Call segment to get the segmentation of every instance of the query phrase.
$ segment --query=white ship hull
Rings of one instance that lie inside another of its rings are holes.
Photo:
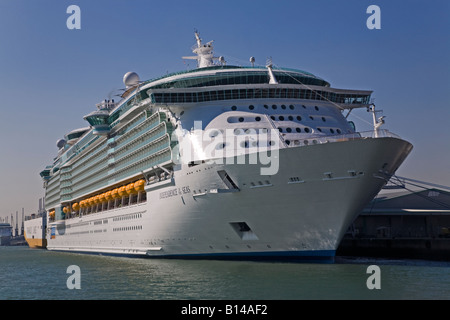
[[[40,217],[24,221],[24,232],[25,230],[24,236],[30,248],[45,248],[47,244],[46,237],[46,217]]]
[[[395,138],[372,138],[281,149],[279,155],[279,172],[272,176],[260,175],[260,165],[235,163],[222,165],[205,163],[176,171],[173,178],[146,187],[147,202],[49,223],[47,249],[52,250],[132,256],[179,258],[280,259],[319,261],[333,261],[335,252],[347,228],[365,205],[374,197],[407,156],[412,147],[408,142]],[[231,188],[224,183],[217,171],[225,171],[237,188]]]

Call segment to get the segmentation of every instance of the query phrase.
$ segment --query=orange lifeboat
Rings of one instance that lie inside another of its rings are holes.
[[[111,191],[111,195],[112,199],[115,199],[119,197],[118,192],[118,188],[116,188]]]
[[[121,198],[122,197],[126,195],[126,186],[123,186],[119,188],[118,190],[118,194]]]
[[[80,205],[78,203],[74,203],[72,206],[72,208],[74,211],[78,211],[80,209]]]
[[[144,191],[145,181],[146,180],[142,179],[137,181],[134,183],[134,190],[137,192]]]
[[[131,183],[126,186],[126,191],[128,195],[135,193],[134,187],[134,183]]]

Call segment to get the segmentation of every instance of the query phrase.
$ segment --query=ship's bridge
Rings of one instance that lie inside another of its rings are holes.
[[[163,77],[147,81],[142,87],[146,89],[185,88],[215,86],[232,85],[258,84],[269,83],[269,75],[266,67],[253,67],[231,66],[224,65],[222,66],[214,66],[170,74]],[[301,84],[327,87],[331,86],[328,82],[310,73],[300,70],[284,68],[274,68],[273,71],[278,83],[289,84]]]
[[[223,65],[207,67],[173,74],[157,79],[144,82],[141,86],[140,91],[150,98],[152,103],[172,104],[187,103],[197,103],[211,101],[243,99],[294,99],[323,100],[337,103],[342,109],[351,109],[361,107],[367,107],[370,103],[372,91],[366,90],[352,90],[332,88],[328,82],[310,73],[299,70],[282,68],[244,67]]]
[[[93,135],[107,135],[110,131],[110,122],[109,120],[110,112],[115,106],[114,100],[110,101],[111,100],[106,100],[96,105],[98,110],[92,112],[84,117],[85,120],[89,122],[93,129]]]

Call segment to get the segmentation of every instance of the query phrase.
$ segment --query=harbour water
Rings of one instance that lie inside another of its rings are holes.
[[[366,258],[348,258],[338,257],[335,264],[322,264],[195,260],[166,260],[140,259],[53,252],[25,247],[0,247],[0,300],[93,300],[137,300],[255,300],[358,299],[419,299],[446,300],[450,298],[450,262],[444,262],[413,260],[393,260]],[[370,264],[379,266],[379,279],[380,289],[369,289],[367,283],[372,273],[367,271]],[[73,274],[68,270],[68,266],[79,266],[79,289],[68,289],[68,280]]]

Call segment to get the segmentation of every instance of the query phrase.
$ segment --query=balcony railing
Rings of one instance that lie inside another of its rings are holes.
[[[329,143],[347,141],[352,140],[372,138],[383,138],[387,137],[400,138],[399,136],[385,129],[381,129],[377,130],[369,131],[350,133],[351,134],[330,135],[324,136],[320,135],[314,136],[304,139],[290,139],[289,147],[303,146],[308,145]]]

